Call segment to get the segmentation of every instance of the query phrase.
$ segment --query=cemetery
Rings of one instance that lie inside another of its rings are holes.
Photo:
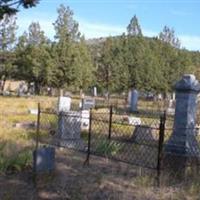
[[[33,100],[21,97],[22,104],[15,102],[17,110],[13,113],[13,105],[8,108],[5,116],[10,121],[6,121],[1,112],[1,127],[5,126],[1,133],[2,141],[7,141],[7,143],[1,143],[2,149],[6,149],[19,137],[16,148],[18,157],[14,156],[10,164],[4,165],[4,170],[12,172],[30,169],[31,167],[39,182],[45,171],[51,173],[61,167],[61,161],[67,164],[63,165],[70,166],[65,162],[73,162],[63,155],[71,155],[71,159],[79,157],[80,161],[79,165],[83,165],[80,170],[85,170],[84,165],[89,166],[87,173],[90,174],[93,167],[98,171],[103,165],[107,174],[109,166],[105,167],[104,164],[109,165],[113,168],[120,163],[122,174],[126,168],[130,168],[128,173],[138,173],[138,166],[142,171],[142,177],[149,177],[153,183],[157,185],[159,181],[163,180],[162,174],[169,173],[174,177],[180,175],[177,171],[181,172],[181,176],[194,176],[189,169],[194,167],[198,170],[200,154],[200,136],[198,132],[197,119],[197,100],[200,87],[198,82],[193,75],[186,75],[175,85],[176,99],[176,103],[173,107],[175,114],[170,113],[167,109],[172,107],[169,99],[168,108],[163,107],[159,111],[160,105],[156,108],[150,107],[145,108],[144,100],[140,101],[139,92],[133,89],[126,107],[122,101],[120,103],[113,99],[113,104],[97,104],[101,101],[92,97],[86,97],[74,100],[72,96],[63,96],[51,98],[43,97],[34,98]],[[12,103],[12,98],[2,97],[8,102]],[[16,168],[12,167],[12,162],[16,162]],[[17,164],[17,159],[20,159],[22,164]],[[109,164],[106,163],[105,158],[109,160]],[[59,176],[54,179],[64,179]],[[10,133],[15,137],[9,138]],[[101,163],[101,166],[96,166],[97,163]],[[26,108],[25,102],[29,102]],[[113,173],[113,178],[117,177]],[[1,109],[3,112],[3,104]],[[111,191],[111,196],[114,195]],[[80,179],[81,182],[85,180]]]
[[[198,22],[199,16],[199,2],[186,0],[182,1],[107,1],[15,0],[0,0],[0,200],[180,200],[200,200],[200,194],[200,43]],[[137,16],[141,17],[144,30],[140,24]],[[159,31],[162,25],[163,29]]]

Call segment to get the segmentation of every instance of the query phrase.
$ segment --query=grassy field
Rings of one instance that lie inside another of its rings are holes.
[[[16,127],[17,123],[35,123],[37,116],[29,113],[29,109],[36,109],[39,101],[44,109],[48,109],[56,106],[57,98],[41,97],[24,98],[10,97],[0,97],[0,187],[0,199],[4,200],[21,199],[30,199],[30,193],[33,199],[50,199],[54,200],[65,199],[70,199],[74,200],[81,199],[125,199],[158,200],[162,199],[173,200],[183,199],[188,200],[196,200],[200,199],[200,182],[198,177],[192,177],[184,182],[177,185],[173,185],[173,177],[168,186],[164,185],[157,188],[155,180],[147,174],[138,175],[138,169],[132,165],[127,165],[119,162],[115,162],[93,156],[89,167],[83,167],[82,164],[85,159],[85,154],[81,154],[77,152],[65,150],[63,151],[57,150],[56,157],[57,168],[55,174],[39,180],[37,190],[30,180],[32,161],[32,151],[35,146],[35,128],[24,128]],[[125,130],[124,126],[114,123],[112,129],[117,134],[122,133],[125,135],[133,133],[132,127],[128,126]],[[101,126],[96,128],[97,133],[109,128],[102,122]],[[117,147],[113,146],[111,150],[113,156],[122,150]],[[141,104],[144,109],[146,103],[142,102]],[[115,120],[119,120],[119,116],[114,116]],[[149,124],[151,119],[145,119]],[[74,102],[78,105],[78,99]],[[102,146],[98,146],[99,149],[102,150]],[[103,115],[100,118],[105,119]]]

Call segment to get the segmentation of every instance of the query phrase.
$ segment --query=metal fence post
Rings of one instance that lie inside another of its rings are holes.
[[[163,115],[160,116],[160,120],[159,133],[158,150],[157,165],[157,173],[158,183],[158,187],[160,184],[160,178],[161,166],[162,158],[162,154],[164,139],[165,128],[166,116],[166,111],[164,111]]]
[[[109,117],[109,126],[108,139],[110,140],[111,139],[112,127],[112,119],[113,111],[113,107],[111,104],[110,108]]]
[[[91,138],[92,124],[92,109],[90,109],[89,125],[88,138],[88,142],[87,155],[86,159],[84,163],[85,166],[86,164],[89,165],[90,154],[91,148],[90,150],[91,144]]]
[[[37,151],[39,143],[39,139],[40,127],[40,119],[41,115],[40,117],[41,113],[41,110],[40,103],[38,103],[38,109],[37,122],[36,136],[36,151]]]
[[[40,118],[41,112],[40,103],[38,103],[38,107],[37,120],[36,134],[35,138],[36,142],[35,151],[33,154],[34,163],[33,170],[33,181],[35,188],[37,185],[37,178],[36,167],[37,157],[39,142],[40,125]]]

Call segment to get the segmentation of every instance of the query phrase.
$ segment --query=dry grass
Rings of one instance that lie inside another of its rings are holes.
[[[98,199],[102,200],[107,199],[119,200],[123,199],[127,200],[131,199],[146,200],[196,200],[200,199],[200,182],[197,177],[189,179],[184,183],[174,186],[168,186],[164,185],[159,188],[156,185],[155,179],[147,173],[139,173],[138,168],[118,162],[115,162],[97,157],[92,156],[91,165],[87,167],[83,167],[83,163],[85,159],[85,155],[77,152],[65,150],[63,151],[58,150],[56,154],[57,168],[56,173],[52,176],[47,176],[47,178],[42,178],[38,180],[37,190],[34,186],[30,178],[30,173],[23,172],[21,175],[4,176],[0,176],[0,199],[4,200],[9,199],[50,199],[55,200],[68,199],[72,200],[85,199]],[[29,147],[31,150],[35,144],[33,139],[35,135],[35,129],[14,128],[14,124],[20,122],[34,122],[37,116],[29,114],[28,110],[31,108],[37,108],[37,102],[41,102],[42,106],[46,108],[49,108],[56,105],[56,98],[43,97],[23,98],[18,98],[0,97],[0,142],[7,142],[4,152],[8,157],[19,152],[23,149]],[[113,129],[124,129],[121,127],[115,127],[114,125]]]

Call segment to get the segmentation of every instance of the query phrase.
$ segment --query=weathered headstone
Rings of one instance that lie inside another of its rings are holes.
[[[172,94],[172,100],[175,101],[176,100],[176,96],[174,91]]]
[[[18,96],[20,97],[25,95],[25,84],[24,83],[20,83],[19,87],[18,88]]]
[[[161,101],[162,99],[163,101],[163,97],[161,93],[160,92],[157,96],[157,100]]]
[[[196,79],[194,75],[184,75],[181,80],[177,82],[175,87],[176,91],[176,100],[175,117],[174,121],[173,132],[165,147],[165,163],[170,160],[172,160],[174,165],[178,164],[178,166],[183,168],[186,163],[186,159],[189,158],[196,157],[196,158],[200,156],[200,152],[199,145],[195,137],[196,133],[195,127],[196,123],[196,117],[197,99],[197,95],[200,90],[200,84]],[[173,159],[174,156],[177,159]]]
[[[150,144],[157,142],[156,137],[153,133],[153,131],[152,127],[144,125],[136,125],[132,136],[131,139],[132,142],[141,143],[139,144],[145,143],[146,145],[146,143]]]
[[[94,87],[93,90],[93,96],[96,97],[97,95],[97,87]]]
[[[174,115],[175,111],[175,100],[170,99],[169,102],[167,110],[168,115],[169,114]]]
[[[55,148],[51,147],[43,147],[38,149],[33,152],[33,171],[37,173],[41,173],[53,171],[55,168]]]
[[[59,114],[58,125],[58,129],[57,138],[59,141],[59,145],[62,146],[79,149],[83,148],[83,142],[81,138],[81,112],[75,111],[69,111],[67,112],[60,112]]]
[[[32,83],[30,83],[29,93],[32,95],[36,94],[35,93],[35,85],[32,81]]]
[[[128,116],[128,123],[132,125],[141,125],[141,119],[138,117]]]
[[[130,107],[130,111],[133,112],[137,111],[138,97],[139,95],[137,90],[135,89],[134,88],[131,92],[131,98]]]
[[[71,98],[70,97],[66,97],[60,96],[58,100],[58,112],[66,112],[70,111],[71,105]]]
[[[132,91],[130,90],[129,89],[128,94],[127,101],[130,106],[131,101],[131,97]]]
[[[82,110],[89,110],[90,108],[94,108],[95,106],[95,99],[89,98],[84,98],[82,101]]]
[[[90,115],[90,111],[88,110],[82,110],[81,113],[81,130],[88,130],[89,128],[89,123]]]

